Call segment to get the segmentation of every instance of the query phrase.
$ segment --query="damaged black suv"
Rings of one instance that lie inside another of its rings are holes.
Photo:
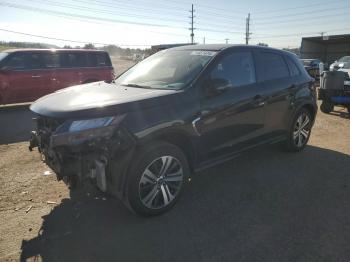
[[[92,182],[102,191],[118,197],[134,212],[144,215],[156,215],[168,210],[175,204],[186,181],[191,173],[232,158],[240,152],[258,145],[282,142],[289,151],[301,151],[307,144],[317,111],[313,80],[307,73],[294,54],[266,47],[235,45],[194,45],[165,50],[151,56],[134,66],[111,83],[98,82],[66,88],[41,98],[31,105],[31,110],[37,114],[37,130],[32,132],[30,149],[37,146],[45,162],[54,170],[58,177],[70,185],[79,186]]]

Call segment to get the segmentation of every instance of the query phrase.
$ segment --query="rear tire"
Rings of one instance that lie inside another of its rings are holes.
[[[334,107],[334,104],[330,102],[327,101],[323,101],[320,107],[320,108],[323,113],[327,113],[327,114],[333,111]]]
[[[134,212],[143,216],[152,216],[161,214],[167,211],[173,207],[177,201],[183,188],[190,171],[187,160],[183,152],[177,146],[164,142],[157,142],[149,146],[140,148],[135,157],[132,165],[128,173],[129,178],[128,189],[128,196],[129,208]]]
[[[310,137],[312,125],[312,117],[310,111],[304,108],[303,107],[295,116],[293,122],[289,131],[286,143],[286,147],[287,151],[292,152],[298,152],[304,149],[307,144]]]
[[[347,105],[346,107],[349,114],[350,114],[350,105]]]

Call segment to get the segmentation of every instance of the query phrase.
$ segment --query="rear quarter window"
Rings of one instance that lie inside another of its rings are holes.
[[[290,73],[291,76],[296,76],[300,75],[300,69],[299,71],[298,67],[294,61],[290,57],[286,56],[285,55],[285,59],[287,63]]]
[[[262,74],[262,80],[266,81],[275,79],[279,79],[287,77],[289,77],[289,70],[287,65],[282,55],[277,53],[271,52],[260,52],[259,56],[260,66],[260,70]]]
[[[89,66],[94,67],[107,67],[111,66],[111,62],[108,54],[107,53],[99,52],[93,52],[88,54]]]
[[[83,52],[62,52],[60,55],[60,59],[62,67],[71,68],[82,67],[86,67],[88,66],[86,54]]]

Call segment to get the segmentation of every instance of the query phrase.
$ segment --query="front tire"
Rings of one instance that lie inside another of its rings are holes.
[[[310,137],[312,125],[312,117],[310,111],[304,108],[298,112],[294,118],[292,125],[288,133],[288,137],[286,143],[286,149],[291,152],[298,152],[304,149],[304,148],[307,144]]]
[[[140,148],[136,154],[134,161],[128,173],[129,177],[128,190],[128,200],[131,210],[139,215],[148,216],[158,215],[167,211],[173,207],[177,201],[184,186],[186,179],[189,175],[189,169],[186,157],[182,151],[177,147],[171,144],[164,142],[158,142],[147,147]]]

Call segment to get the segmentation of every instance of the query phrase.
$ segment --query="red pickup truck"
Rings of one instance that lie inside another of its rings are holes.
[[[114,70],[109,56],[107,52],[95,50],[73,49],[14,49],[0,52],[0,104],[4,104],[30,102],[55,91],[69,86],[98,81],[102,81],[111,82],[114,78]]]

